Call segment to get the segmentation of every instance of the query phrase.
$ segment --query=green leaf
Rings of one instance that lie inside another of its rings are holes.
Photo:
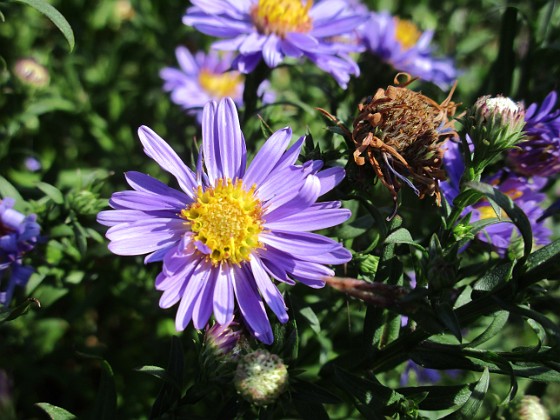
[[[300,309],[299,313],[303,317],[308,321],[309,325],[313,331],[317,334],[320,334],[321,330],[319,319],[311,307],[307,306]]]
[[[66,39],[69,45],[71,51],[74,49],[75,43],[74,35],[71,26],[61,13],[54,7],[50,4],[43,0],[14,0],[26,4],[34,8],[38,11],[42,13],[50,19],[58,28],[62,33]]]
[[[173,378],[169,376],[165,369],[157,366],[146,365],[135,369],[138,372],[146,373],[164,381],[170,382],[172,384],[179,389],[179,384],[175,383]]]
[[[423,394],[427,394],[418,405],[421,410],[444,410],[460,406],[466,403],[466,402],[471,395],[474,384],[465,384],[467,385],[445,386],[426,386],[399,388],[397,391],[408,398],[413,398],[416,396],[420,396]]]
[[[488,389],[490,377],[488,369],[486,367],[481,377],[475,386],[468,400],[462,405],[460,409],[445,418],[452,419],[458,418],[467,419],[471,419],[476,418],[475,415],[478,410],[481,406],[484,398]]]
[[[410,233],[407,229],[403,228],[399,228],[389,234],[385,240],[385,244],[406,244],[414,247],[422,251],[422,252],[426,252],[426,249],[422,246],[414,241]]]
[[[116,390],[112,368],[106,360],[102,360],[101,365],[102,368],[101,373],[100,383],[94,406],[93,419],[98,420],[98,419],[103,420],[105,419],[110,420],[116,418],[116,413],[117,397]]]
[[[181,391],[183,386],[184,364],[184,356],[182,344],[180,340],[177,336],[172,336],[170,354],[166,373],[170,380],[164,382],[152,407],[150,418],[158,418],[168,411],[181,397]]]
[[[41,306],[40,301],[34,298],[28,298],[21,304],[16,307],[11,311],[2,309],[0,312],[0,322],[7,322],[15,319],[27,313],[32,305],[34,305],[38,308],[42,307]]]
[[[50,419],[55,420],[73,420],[78,418],[78,417],[66,410],[60,407],[47,403],[41,402],[43,403],[37,403],[34,405],[41,409],[48,415]]]
[[[560,279],[559,273],[560,271],[560,239],[559,239],[541,248],[530,254],[524,266],[523,267],[524,271],[522,276],[532,283],[539,281],[544,278],[548,278],[552,280]]]
[[[438,318],[445,326],[455,337],[459,342],[462,342],[462,336],[460,324],[454,311],[450,301],[437,302],[434,306],[435,312]]]
[[[353,398],[357,409],[367,418],[374,419],[384,419],[385,417],[383,413],[386,412],[388,407],[402,398],[402,395],[391,389],[382,385],[373,377],[370,379],[362,378],[342,369],[337,366],[333,366],[333,383],[340,388]]]
[[[487,341],[492,338],[500,332],[506,324],[509,317],[509,311],[499,311],[494,314],[494,318],[488,327],[478,336],[469,343],[464,345],[464,347],[474,348]]]
[[[474,284],[473,289],[479,291],[490,291],[494,289],[499,285],[507,281],[511,278],[512,272],[515,262],[513,261],[509,261],[495,267],[488,271]]]
[[[3,199],[8,197],[13,198],[16,202],[16,204],[23,201],[23,199],[17,189],[7,180],[4,177],[0,176],[0,195]]]
[[[57,188],[50,184],[44,182],[40,182],[37,184],[37,188],[38,188],[43,192],[55,203],[61,206],[64,202],[64,197],[61,191]]]
[[[532,230],[530,222],[524,212],[506,195],[495,188],[488,184],[475,182],[470,182],[466,184],[468,188],[470,188],[483,194],[488,198],[492,200],[503,209],[511,220],[519,230],[524,242],[524,256],[526,257],[530,254],[532,247]]]

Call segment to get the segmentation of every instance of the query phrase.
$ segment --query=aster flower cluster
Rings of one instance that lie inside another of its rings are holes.
[[[33,272],[33,268],[23,264],[23,259],[24,255],[33,249],[37,242],[40,231],[35,215],[24,215],[13,208],[15,201],[10,198],[4,198],[0,203],[0,279],[1,283],[0,292],[0,303],[5,306],[9,304],[12,298],[16,286],[24,287]]]
[[[458,78],[458,73],[451,59],[433,57],[431,41],[435,33],[431,30],[422,32],[410,21],[404,20],[385,12],[373,12],[360,3],[335,0],[306,1],[302,0],[254,0],[239,2],[228,0],[208,1],[194,0],[183,17],[183,23],[219,40],[213,42],[209,54],[199,51],[193,54],[184,47],[177,47],[176,54],[179,68],[166,67],[159,73],[164,82],[164,90],[170,92],[172,101],[200,120],[201,109],[205,101],[231,97],[238,106],[242,105],[244,78],[242,74],[254,73],[258,65],[263,62],[268,68],[273,69],[284,63],[291,63],[304,58],[331,75],[342,88],[346,88],[352,76],[359,77],[360,69],[354,58],[359,53],[377,57],[400,71],[447,88]],[[258,93],[264,103],[272,102],[274,95],[264,83]]]

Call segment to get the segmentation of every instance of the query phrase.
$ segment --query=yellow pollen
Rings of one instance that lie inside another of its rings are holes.
[[[396,38],[404,49],[408,49],[415,45],[418,41],[421,35],[421,33],[417,26],[412,22],[408,20],[403,20],[396,17],[394,19],[396,26],[395,30],[395,34]]]
[[[249,260],[253,250],[262,247],[258,237],[263,228],[262,209],[260,200],[254,196],[255,185],[248,191],[244,190],[242,181],[238,180],[234,183],[229,179],[225,180],[220,179],[215,187],[204,190],[199,186],[195,202],[181,211],[181,217],[189,223],[193,236],[193,240],[201,242],[211,250],[200,250],[213,265],[217,265],[224,261],[235,264]]]
[[[241,83],[243,83],[243,77],[240,73],[233,71],[217,74],[204,70],[199,73],[199,82],[203,89],[212,97],[218,99],[226,97],[236,97],[238,89]]]
[[[287,33],[291,32],[308,33],[312,28],[312,21],[308,13],[313,3],[312,0],[306,1],[304,5],[301,0],[259,0],[250,12],[254,23],[260,33],[267,35],[273,33],[283,38]]]

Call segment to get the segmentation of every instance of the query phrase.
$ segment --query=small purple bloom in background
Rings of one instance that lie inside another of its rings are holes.
[[[310,231],[334,226],[348,219],[350,211],[342,208],[338,201],[316,203],[317,198],[334,188],[344,177],[344,169],[337,167],[321,170],[323,161],[309,161],[300,166],[295,164],[305,137],[301,138],[286,151],[293,133],[289,127],[276,131],[265,143],[248,167],[245,140],[240,128],[237,111],[232,99],[226,98],[217,103],[213,101],[204,107],[202,122],[202,153],[196,173],[189,169],[167,143],[148,127],[142,126],[138,132],[146,154],[177,178],[181,191],[176,190],[147,175],[137,172],[127,172],[126,179],[133,189],[113,194],[109,203],[114,210],[103,211],[97,216],[100,223],[110,227],[106,235],[110,241],[109,249],[117,255],[147,255],[145,262],[163,261],[163,269],[156,279],[156,289],[163,291],[159,306],[167,308],[179,303],[176,316],[176,328],[183,331],[192,320],[194,328],[201,329],[206,326],[212,314],[219,325],[230,325],[236,310],[254,336],[265,344],[271,344],[274,338],[265,307],[265,303],[283,324],[289,319],[282,295],[270,277],[290,285],[298,281],[314,288],[324,287],[323,277],[335,275],[325,264],[340,264],[351,260],[351,254],[338,242]]]
[[[510,197],[513,201],[527,216],[532,228],[535,245],[544,245],[550,242],[551,231],[539,221],[544,211],[540,206],[545,200],[545,194],[539,192],[544,186],[547,178],[541,177],[526,178],[507,171],[500,171],[494,175],[485,177],[481,181],[491,185]],[[459,183],[464,170],[464,163],[461,157],[459,146],[456,142],[449,141],[444,144],[444,166],[448,174],[448,180],[441,183],[440,187],[445,198],[450,204],[459,193]],[[498,254],[503,257],[506,253],[513,240],[519,236],[517,228],[511,222],[500,222],[489,226],[477,235],[478,239],[491,245]],[[470,222],[497,217],[492,207],[488,201],[484,200],[466,208],[462,214],[472,212]],[[501,218],[508,219],[505,213],[500,215]]]
[[[509,152],[507,160],[510,167],[516,172],[522,175],[529,176],[552,176],[560,173],[560,108],[553,109],[557,101],[557,92],[551,91],[540,106],[536,103],[531,104],[525,112],[525,131],[527,140],[517,144],[518,147],[513,149]]]
[[[176,56],[180,68],[167,67],[161,70],[160,75],[164,82],[163,89],[170,92],[172,101],[186,110],[189,115],[196,116],[200,123],[202,116],[202,110],[205,104],[213,100],[219,100],[225,97],[231,97],[238,106],[242,105],[242,101],[244,86],[244,77],[238,71],[229,71],[234,57],[231,53],[221,54],[215,51],[211,51],[207,54],[201,51],[193,55],[186,47],[177,47]]]
[[[40,226],[36,222],[36,217],[34,214],[26,216],[13,209],[14,200],[10,198],[4,198],[0,203],[0,304],[7,306],[11,301],[14,290],[16,286],[24,286],[33,272],[32,267],[22,265],[22,259],[24,254],[30,251],[35,247],[40,230]]]
[[[392,65],[395,69],[434,83],[443,89],[447,88],[458,78],[458,73],[451,59],[434,57],[430,44],[435,32],[431,30],[421,32],[415,24],[410,21],[401,19],[391,15],[387,12],[371,12],[368,21],[359,28],[359,32],[368,51],[378,56],[383,60]]]
[[[359,69],[356,63],[350,58],[349,53],[362,51],[363,47],[357,43],[349,43],[347,38],[366,18],[363,13],[354,11],[348,2],[340,0],[307,1],[295,0],[193,0],[183,19],[184,24],[195,28],[205,34],[225,39],[214,43],[211,47],[222,50],[237,51],[239,54],[232,65],[243,73],[251,73],[262,60],[271,68],[275,68],[288,57],[299,59],[305,56],[321,69],[334,77],[341,87],[346,87],[351,75],[359,76]]]
[[[25,157],[24,163],[25,167],[30,171],[32,172],[36,172],[42,169],[42,166],[39,160],[31,156],[30,156],[26,158]]]

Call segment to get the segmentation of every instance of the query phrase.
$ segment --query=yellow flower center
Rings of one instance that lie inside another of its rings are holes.
[[[255,185],[248,191],[246,191],[241,180],[237,180],[235,184],[229,179],[225,180],[220,179],[215,187],[204,190],[199,186],[195,202],[181,211],[181,217],[187,220],[194,235],[192,240],[202,242],[210,251],[203,252],[212,263],[216,265],[224,261],[236,264],[249,260],[251,253],[254,249],[262,247],[258,237],[263,228],[262,209],[260,200],[254,196]]]
[[[408,49],[415,45],[418,41],[421,35],[421,33],[417,26],[412,22],[408,20],[403,20],[396,17],[394,18],[396,27],[395,32],[395,36],[398,41],[404,49]]]
[[[212,97],[218,99],[226,97],[236,97],[238,88],[243,81],[243,77],[240,73],[233,71],[216,74],[203,69],[199,74],[199,82],[203,89]]]
[[[259,0],[257,5],[251,10],[251,15],[254,23],[260,33],[267,35],[273,33],[283,38],[287,33],[292,32],[306,33],[312,29],[312,21],[308,13],[314,1],[309,0],[304,4],[299,0]]]

